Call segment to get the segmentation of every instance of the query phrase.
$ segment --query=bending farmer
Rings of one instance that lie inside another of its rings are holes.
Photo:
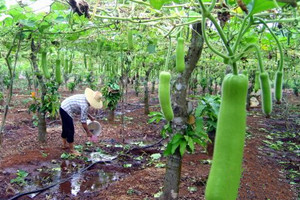
[[[99,109],[103,107],[102,98],[102,94],[98,91],[94,91],[87,87],[84,94],[79,94],[71,96],[67,98],[61,103],[60,112],[62,123],[62,132],[61,136],[63,141],[63,148],[66,149],[68,144],[72,154],[76,155],[80,155],[79,152],[75,151],[73,144],[74,140],[74,132],[73,114],[80,114],[80,119],[83,127],[87,134],[87,137],[92,137],[92,133],[89,130],[87,124],[87,118],[94,122],[94,118],[88,114],[88,110],[91,105],[94,109]]]

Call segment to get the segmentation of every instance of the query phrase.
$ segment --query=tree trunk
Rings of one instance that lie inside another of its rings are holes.
[[[166,170],[169,173],[166,173],[164,183],[164,190],[163,199],[165,200],[178,199],[179,186],[180,184],[181,172],[182,158],[178,150],[174,153],[175,154],[169,156],[167,161]]]
[[[203,48],[203,40],[201,28],[201,23],[196,23],[198,24],[193,24],[192,33],[191,44],[185,59],[186,68],[183,74],[179,73],[175,81],[174,86],[175,89],[172,97],[174,116],[172,123],[172,127],[173,133],[185,133],[188,116],[187,103],[186,98],[189,80],[193,71],[194,70],[199,59]],[[167,165],[164,183],[164,186],[162,198],[164,200],[177,200],[178,198],[181,169],[182,159],[177,149],[174,155],[167,156]]]
[[[37,111],[39,112],[37,112],[38,120],[38,140],[43,143],[47,142],[46,141],[46,118],[45,113]]]
[[[155,80],[152,81],[152,86],[151,93],[154,94],[155,92]]]
[[[148,86],[149,76],[152,68],[151,67],[146,71],[145,75],[144,88],[144,101],[145,107],[144,114],[148,115],[150,113],[149,108],[149,88]],[[143,65],[145,65],[144,62]]]
[[[249,84],[247,94],[246,106],[246,110],[248,111],[250,110],[250,106],[251,92],[253,91],[255,82],[255,74],[253,70],[252,74],[250,71],[249,73],[249,77],[248,75],[249,81],[252,84]]]
[[[214,92],[216,96],[218,92],[218,87],[217,80],[215,80],[214,85],[215,83],[214,88]]]
[[[37,54],[40,48],[40,44],[35,45],[34,40],[35,39],[32,39],[31,44],[31,52],[30,57],[31,63],[35,72],[38,83],[39,88],[41,92],[41,102],[42,102],[40,106],[43,107],[45,102],[44,103],[44,98],[47,92],[47,88],[46,87],[42,76],[39,70],[37,62]],[[38,140],[41,142],[46,142],[46,133],[47,135],[46,128],[46,115],[45,111],[41,111],[39,108],[37,112],[38,120]]]
[[[12,66],[11,64],[10,55],[12,51],[13,47],[15,47],[15,42],[19,33],[16,33],[16,34],[13,40],[12,45],[5,58],[6,63],[9,71],[10,77],[10,83],[8,89],[8,94],[6,99],[6,103],[4,107],[4,112],[0,128],[0,147],[3,141],[3,136],[4,128],[8,112],[10,103],[12,98],[13,88],[14,79],[15,75],[15,71],[18,58],[19,50],[20,50],[21,38],[19,38],[17,49],[15,56],[14,65]]]
[[[108,121],[111,122],[109,123],[114,122],[115,113],[114,110],[108,109]]]

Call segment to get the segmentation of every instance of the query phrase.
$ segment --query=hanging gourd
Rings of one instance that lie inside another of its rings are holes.
[[[184,39],[182,37],[178,37],[177,41],[176,54],[176,68],[177,72],[178,72],[182,73],[185,69],[185,62],[184,57],[185,59],[184,46]]]
[[[170,90],[170,86],[171,74],[168,72],[162,71],[159,76],[159,88],[158,93],[159,91],[159,100],[161,108],[166,120],[170,121],[173,120],[174,116],[173,111],[171,104]]]
[[[56,71],[55,69],[56,81],[59,85],[60,84],[62,83],[61,67],[61,62],[58,58],[56,61],[56,69],[55,67]]]
[[[42,58],[41,62],[43,73],[46,79],[50,79],[51,76],[48,70],[47,59],[47,52],[42,52]]]

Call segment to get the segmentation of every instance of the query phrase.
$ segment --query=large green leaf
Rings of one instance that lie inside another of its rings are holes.
[[[180,153],[182,157],[186,149],[187,143],[188,142],[184,141],[180,143]]]
[[[160,10],[163,5],[165,1],[163,0],[148,0],[150,1],[150,5],[154,8],[159,10],[159,8]]]
[[[189,17],[191,17],[187,20],[189,21],[193,21],[198,19],[202,16],[200,14],[194,11],[190,10],[189,13]]]
[[[54,2],[51,7],[53,10],[66,10],[70,8],[66,5],[59,2]]]
[[[247,3],[247,7],[250,14],[253,15],[253,14],[268,10],[275,8],[276,8],[276,5],[273,0],[245,0],[243,1],[246,5]],[[283,6],[285,4],[283,3],[278,3],[279,6]]]
[[[147,48],[147,52],[150,53],[155,53],[156,51],[155,47],[156,48],[157,47],[153,44],[148,44]]]

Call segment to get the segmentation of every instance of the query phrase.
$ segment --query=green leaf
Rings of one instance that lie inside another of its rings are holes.
[[[80,36],[80,34],[76,33],[75,34],[71,34],[67,37],[66,37],[68,40],[73,41],[77,40]]]
[[[59,2],[54,2],[51,7],[52,10],[67,10],[70,8],[68,6]]]
[[[22,178],[24,178],[28,176],[28,172],[27,172],[23,170],[17,170],[17,175]]]
[[[18,21],[21,22],[19,23],[26,27],[28,28],[32,28],[35,27],[36,23],[36,21],[30,20],[22,20]]]
[[[178,133],[174,135],[171,141],[172,144],[174,144],[178,142],[179,142],[179,139],[180,141],[183,137],[183,135]]]
[[[182,141],[180,144],[180,153],[182,157],[186,149],[187,143],[186,141]]]
[[[164,156],[166,156],[171,155],[172,145],[171,143],[168,143],[166,148],[164,152]]]
[[[153,160],[157,160],[161,158],[161,154],[160,153],[157,153],[153,154],[150,156]]]
[[[202,147],[206,146],[206,143],[203,141],[197,138],[194,138],[194,141],[201,146],[204,146]]]
[[[154,198],[158,198],[164,193],[161,191],[157,192],[159,193],[154,194]]]
[[[149,125],[150,124],[154,122],[154,121],[158,119],[155,117],[154,117],[148,120]]]
[[[0,5],[0,10],[6,10],[7,9],[5,5],[3,4]]]
[[[231,5],[231,6],[235,4],[236,4],[236,0],[226,0],[226,4]]]
[[[188,137],[188,145],[193,153],[195,149],[194,145],[194,142],[192,138],[190,137]]]
[[[155,50],[156,46],[153,44],[149,44],[147,47],[147,52],[151,54],[151,53],[155,53],[156,52],[156,48]]]
[[[196,108],[195,115],[196,117],[201,116],[202,116],[202,113],[206,106],[206,105],[201,104],[197,106],[199,107]]]
[[[158,163],[154,166],[157,168],[164,168],[165,167],[165,163]]]
[[[70,156],[70,154],[66,153],[62,153],[61,156],[62,159],[68,159]]]
[[[164,0],[148,0],[150,1],[150,5],[154,8],[160,10],[164,3]]]
[[[9,10],[8,15],[10,15],[15,19],[13,20],[17,21],[21,19],[26,19],[26,17],[23,13],[22,9],[19,7],[13,7]]]
[[[60,24],[61,23],[67,23],[68,22],[63,16],[59,16],[55,18],[55,22]]]
[[[174,144],[170,144],[172,145],[171,148],[171,154],[174,154],[176,150],[180,144],[182,142],[178,142]]]
[[[203,118],[201,118],[197,117],[196,119],[195,126],[196,124],[196,128],[195,132],[197,133],[202,131],[203,129]]]
[[[189,10],[191,11],[189,11],[189,17],[191,17],[187,20],[190,21],[188,22],[193,21],[198,19],[202,16],[200,14],[194,11]]]
[[[41,33],[43,33],[45,29],[49,28],[50,26],[51,28],[51,24],[47,22],[44,22],[40,24],[39,28],[38,28]]]
[[[247,4],[248,12],[249,10],[250,15],[254,15],[253,14],[268,10],[275,8],[276,8],[276,6],[273,1],[274,0],[244,0],[244,3]],[[283,3],[278,3],[279,7],[280,6],[286,5]]]
[[[124,168],[128,168],[132,167],[132,164],[124,164],[123,166]]]

